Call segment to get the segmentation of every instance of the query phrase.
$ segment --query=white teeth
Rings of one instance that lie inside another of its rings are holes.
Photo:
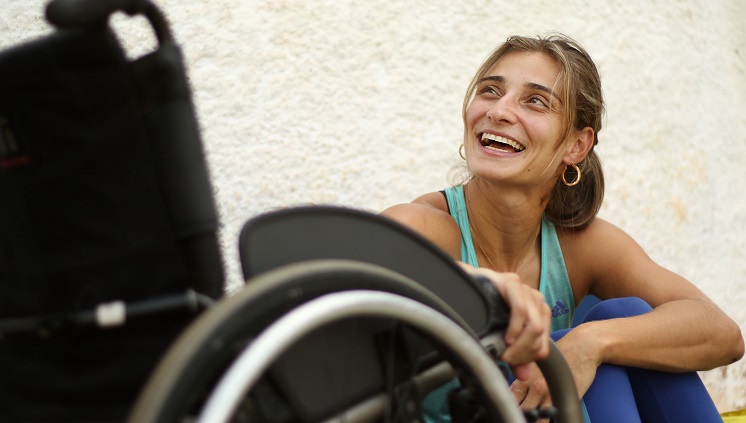
[[[492,134],[487,133],[483,133],[481,139],[483,141],[487,140],[497,142],[508,145],[512,147],[517,151],[521,151],[525,149],[522,145],[512,140]]]

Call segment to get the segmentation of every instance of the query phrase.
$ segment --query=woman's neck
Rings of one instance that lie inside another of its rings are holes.
[[[540,249],[537,240],[540,234],[542,216],[547,203],[539,193],[521,189],[498,188],[484,181],[473,179],[464,186],[464,192],[472,237],[478,254],[484,257],[483,265],[488,263],[496,271],[521,273],[528,262],[533,262],[532,257],[538,257]]]

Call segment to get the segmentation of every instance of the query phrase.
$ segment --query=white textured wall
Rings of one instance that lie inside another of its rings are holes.
[[[675,2],[650,2],[646,0],[591,1],[463,1],[439,0],[380,1],[293,0],[267,2],[252,0],[160,0],[187,58],[223,226],[222,239],[232,290],[240,285],[236,246],[237,235],[245,219],[276,207],[313,203],[339,204],[375,211],[447,185],[449,170],[460,161],[456,152],[461,136],[460,107],[464,89],[477,66],[497,44],[511,34],[533,35],[557,29],[579,40],[598,62],[609,108],[597,149],[606,168],[607,196],[601,215],[629,231],[658,262],[691,279],[746,329],[746,254],[746,2],[739,0],[683,0]],[[43,0],[0,0],[0,47],[48,32],[42,17]],[[742,361],[726,368],[702,374],[722,411],[746,406],[746,364]],[[134,56],[148,50],[153,40],[144,23],[119,16],[114,22]]]

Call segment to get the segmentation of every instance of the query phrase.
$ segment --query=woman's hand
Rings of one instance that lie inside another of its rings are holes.
[[[511,384],[510,388],[516,400],[522,409],[526,410],[546,407],[552,404],[547,385],[545,380],[539,368],[535,363],[531,363],[528,367],[528,376],[524,379],[517,379]]]
[[[600,361],[593,346],[586,341],[593,338],[581,335],[581,326],[567,333],[557,344],[574,377],[579,396],[582,398],[589,388],[595,377]],[[538,366],[532,363],[529,369],[529,377],[524,380],[515,380],[511,386],[511,390],[516,400],[524,410],[551,406],[551,400],[546,382]]]
[[[530,375],[529,364],[547,357],[549,353],[549,337],[551,312],[540,292],[522,283],[518,275],[514,273],[499,273],[483,268],[477,269],[462,263],[465,270],[472,274],[489,278],[510,308],[510,319],[504,336],[507,347],[500,358],[504,362],[511,366],[514,374],[521,380],[527,379]]]
[[[585,333],[592,323],[586,323],[575,328],[570,331],[561,339],[556,343],[572,373],[578,390],[579,397],[582,398],[589,388],[595,378],[597,369],[602,362],[600,351],[595,341],[598,337]]]

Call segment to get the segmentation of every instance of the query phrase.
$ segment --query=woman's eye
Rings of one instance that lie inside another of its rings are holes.
[[[494,86],[484,86],[479,89],[479,94],[498,95],[499,95],[499,93],[498,89]]]
[[[531,104],[544,107],[548,107],[548,102],[547,104],[546,100],[541,97],[537,96],[533,96],[529,98],[528,102]]]

